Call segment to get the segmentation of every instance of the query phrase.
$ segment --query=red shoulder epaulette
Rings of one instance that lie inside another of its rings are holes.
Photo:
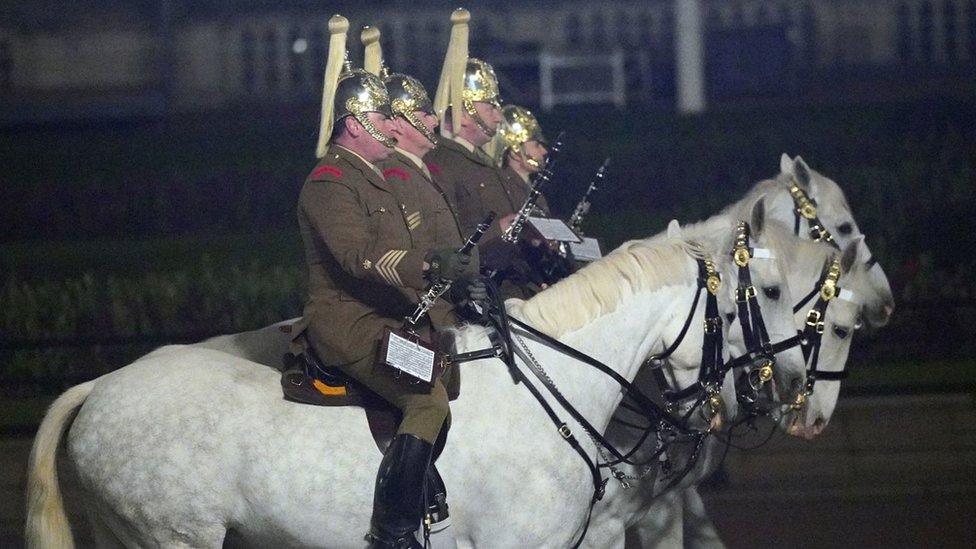
[[[331,175],[340,178],[344,175],[341,169],[335,166],[331,165],[323,165],[314,169],[311,174],[311,178],[315,179],[320,177],[324,175]]]
[[[442,170],[440,166],[434,163],[430,162],[426,162],[426,165],[431,173],[432,174],[439,174],[443,171]]]
[[[401,168],[392,167],[383,171],[384,178],[389,179],[392,177],[395,177],[403,181],[406,181],[410,179],[410,175],[406,171]]]

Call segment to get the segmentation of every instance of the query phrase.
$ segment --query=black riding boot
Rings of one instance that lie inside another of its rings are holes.
[[[371,542],[370,547],[376,549],[418,549],[422,547],[413,535],[420,525],[423,515],[423,498],[424,478],[431,458],[432,444],[410,434],[401,434],[394,437],[381,462],[376,481],[370,534]]]

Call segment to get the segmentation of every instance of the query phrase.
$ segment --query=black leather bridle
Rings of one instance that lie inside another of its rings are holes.
[[[794,206],[794,233],[799,237],[800,231],[801,220],[806,220],[809,237],[815,241],[825,242],[838,249],[840,248],[834,240],[832,235],[822,222],[819,220],[816,202],[800,187],[794,177],[790,184],[789,192],[793,200]]]
[[[816,380],[842,380],[847,378],[849,374],[846,362],[840,371],[826,371],[818,369],[819,356],[825,327],[826,310],[830,302],[835,299],[850,299],[850,296],[845,296],[849,291],[842,288],[838,285],[840,274],[840,262],[835,257],[824,271],[813,290],[793,307],[794,314],[802,309],[808,303],[816,297],[816,301],[807,313],[804,328],[800,334],[802,340],[801,347],[807,366],[807,377],[805,389],[806,397],[813,393]]]

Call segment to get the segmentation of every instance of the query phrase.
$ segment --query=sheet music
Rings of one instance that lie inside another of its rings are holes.
[[[576,259],[582,261],[594,261],[601,258],[602,254],[599,243],[596,238],[584,237],[582,243],[569,242],[570,249]]]
[[[528,221],[545,240],[572,242],[580,242],[580,238],[572,230],[566,223],[559,219],[535,217],[529,216]]]

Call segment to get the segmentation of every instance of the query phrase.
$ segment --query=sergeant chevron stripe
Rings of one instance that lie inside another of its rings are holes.
[[[421,213],[418,211],[411,214],[406,217],[406,222],[407,220],[408,227],[411,231],[416,229],[420,224],[422,220],[421,217]]]
[[[397,266],[407,252],[406,250],[389,250],[377,261],[375,266],[377,271],[384,279],[388,284],[396,286],[404,286],[396,269]]]

